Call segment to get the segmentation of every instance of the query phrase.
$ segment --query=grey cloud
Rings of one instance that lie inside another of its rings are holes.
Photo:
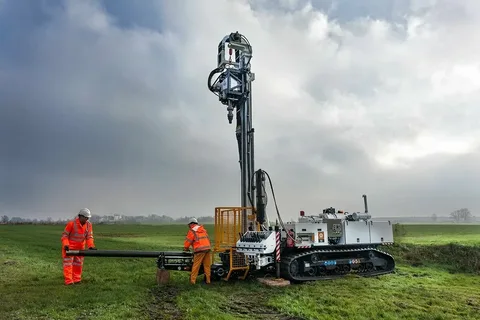
[[[376,191],[375,196],[381,199],[387,197],[392,212],[401,215],[429,215],[440,212],[446,214],[460,207],[478,208],[478,197],[477,186],[480,179],[480,174],[477,169],[477,164],[480,159],[480,149],[468,155],[459,157],[440,157],[433,155],[421,160],[414,168],[410,168],[409,171],[389,172],[385,175],[392,183],[384,185],[384,189]]]
[[[382,1],[372,0],[355,1],[349,0],[324,0],[320,1],[310,0],[298,0],[294,1],[286,0],[248,0],[252,10],[259,11],[266,11],[270,13],[290,13],[302,9],[305,5],[310,5],[318,10],[328,14],[329,18],[341,22],[348,22],[355,19],[366,17],[377,19],[400,22],[404,19],[403,15],[409,12],[410,0],[386,0]]]
[[[127,0],[101,0],[101,4],[104,9],[115,18],[113,22],[123,28],[134,28],[138,27],[161,31],[162,29],[163,22],[159,15],[159,2],[156,0],[142,0],[141,5],[136,2],[134,2]]]
[[[352,94],[360,98],[365,99],[372,98],[375,94],[375,90],[381,82],[379,74],[365,66],[360,64],[345,71],[335,69],[331,70],[327,69],[322,71],[310,81],[306,89],[308,92],[320,102],[328,101],[332,99],[332,94],[339,93],[337,92]]]
[[[228,182],[236,179],[221,167],[216,167],[214,161],[209,164],[193,158],[191,154],[202,153],[201,145],[185,136],[178,124],[159,121],[148,121],[148,115],[129,121],[117,121],[105,115],[92,116],[71,112],[61,112],[44,108],[40,111],[31,110],[27,111],[17,106],[14,114],[3,116],[0,143],[3,147],[0,158],[6,173],[2,182],[2,203],[8,209],[39,210],[44,213],[57,212],[68,209],[75,210],[71,205],[87,204],[94,210],[114,211],[132,214],[146,212],[168,212],[174,215],[185,213],[208,199],[201,190],[209,183],[208,189],[221,196],[224,192],[221,178]]]
[[[216,46],[221,37],[234,29],[226,21],[238,19],[239,29],[247,28],[240,16],[209,25],[213,13],[228,12],[220,1],[212,8],[183,7],[180,1],[159,4],[150,1],[135,4],[135,8],[127,2],[62,2],[63,7],[47,6],[43,15],[30,19],[27,24],[17,19],[20,15],[31,17],[40,11],[7,2],[10,21],[0,26],[0,34],[6,34],[7,27],[16,32],[0,48],[0,204],[4,213],[70,216],[80,207],[89,206],[96,213],[146,214],[154,212],[178,216],[212,214],[215,206],[240,204],[238,156],[233,126],[227,124],[225,109],[206,88],[208,72],[215,67]],[[445,156],[431,156],[408,170],[380,170],[365,145],[373,146],[397,139],[413,139],[426,120],[387,108],[378,111],[380,104],[388,102],[397,87],[382,87],[379,79],[385,73],[370,59],[343,72],[328,66],[330,60],[319,57],[317,65],[328,65],[301,82],[316,81],[299,105],[313,96],[317,101],[310,102],[316,110],[323,108],[322,102],[336,102],[330,93],[335,90],[357,97],[368,107],[377,108],[368,126],[355,127],[353,123],[341,123],[341,126],[315,125],[306,121],[281,120],[268,114],[280,101],[276,97],[267,97],[268,87],[263,85],[276,81],[263,66],[262,53],[255,56],[255,72],[262,70],[254,84],[254,125],[257,133],[256,166],[270,172],[284,220],[296,215],[297,210],[320,210],[328,205],[350,210],[362,210],[361,194],[368,193],[372,211],[381,215],[413,215],[433,210],[445,215],[452,206],[471,206],[472,211],[477,205],[471,186],[479,181],[473,157],[452,159],[449,163]],[[256,54],[263,51],[266,60],[268,52],[278,50],[278,43],[272,48],[267,38],[251,39]],[[363,9],[342,8],[342,3],[335,10],[336,17],[343,14],[344,21],[364,14]],[[376,15],[384,17],[407,9],[392,8],[391,2],[373,9]],[[97,15],[101,8],[115,15],[105,22],[102,15]],[[284,59],[293,65],[302,60],[286,54]],[[445,116],[437,118],[438,126],[445,125]],[[347,103],[337,106],[343,110],[354,108]],[[272,8],[265,6],[258,10],[264,12]],[[274,210],[270,196],[269,210]],[[382,93],[377,96],[373,92],[374,88]],[[91,6],[94,3],[99,6],[94,10]],[[189,21],[194,27],[184,25]]]
[[[0,136],[2,172],[2,209],[20,214],[70,215],[79,206],[88,206],[100,213],[115,211],[133,214],[148,212],[163,212],[176,216],[193,212],[197,214],[209,214],[202,203],[210,203],[213,195],[209,198],[199,191],[205,189],[221,196],[225,193],[224,184],[213,181],[233,175],[219,166],[214,158],[205,164],[201,152],[217,153],[215,147],[189,133],[188,119],[175,116],[182,91],[176,91],[179,81],[175,58],[167,40],[146,30],[126,30],[92,25],[82,21],[82,15],[88,15],[90,9],[84,5],[67,9],[68,16],[59,12],[52,19],[30,27],[25,33],[30,35],[23,44],[29,48],[21,65],[9,65],[10,57],[3,56],[2,85],[0,89]],[[14,57],[16,51],[26,47],[8,47]],[[164,117],[165,112],[174,115],[173,121]],[[194,212],[198,205],[200,212]]]

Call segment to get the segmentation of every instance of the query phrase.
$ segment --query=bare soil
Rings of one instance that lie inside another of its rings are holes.
[[[226,305],[220,309],[226,313],[233,314],[239,316],[245,316],[246,319],[265,320],[269,319],[276,320],[305,320],[305,318],[298,317],[292,316],[287,315],[280,312],[274,308],[266,305],[266,297],[255,294],[242,294],[242,296],[237,295],[231,296],[232,302]]]
[[[153,299],[150,304],[146,305],[146,310],[148,314],[151,319],[173,319],[183,319],[183,313],[178,307],[175,301],[177,296],[181,291],[179,288],[172,285],[166,284],[167,285],[158,286],[152,289],[151,292]]]

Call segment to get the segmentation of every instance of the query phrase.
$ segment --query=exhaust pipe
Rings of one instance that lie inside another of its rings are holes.
[[[365,195],[362,195],[362,196],[364,200],[365,213],[368,213],[368,208],[367,199],[367,195],[363,194]]]

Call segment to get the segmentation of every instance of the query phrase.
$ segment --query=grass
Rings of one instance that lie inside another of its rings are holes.
[[[474,246],[475,245],[480,245],[480,225],[476,224],[450,224],[452,225],[434,224],[430,225],[426,224],[422,225],[418,224],[416,225],[395,225],[395,240],[403,243],[419,245],[419,244],[430,245],[455,244]]]
[[[461,272],[475,274],[480,274],[480,225],[395,225],[394,229],[396,245],[385,250],[391,253],[398,261],[415,266],[426,266],[437,267],[448,271],[452,273]]]
[[[0,319],[237,319],[473,319],[477,319],[480,312],[480,225],[395,225],[396,244],[383,249],[393,254],[398,264],[394,274],[373,278],[348,277],[340,280],[318,282],[279,288],[264,287],[255,281],[215,283],[209,287],[199,284],[194,287],[188,285],[188,272],[171,272],[171,282],[166,286],[158,287],[155,282],[155,258],[85,258],[83,284],[71,287],[63,286],[60,238],[63,226],[23,226],[1,225],[0,230]],[[99,249],[181,250],[187,227],[182,225],[94,225],[96,244]],[[207,226],[211,233],[214,226]]]

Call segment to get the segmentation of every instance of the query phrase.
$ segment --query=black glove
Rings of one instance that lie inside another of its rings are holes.
[[[69,246],[67,245],[65,245],[64,248],[65,251],[69,251]]]
[[[90,247],[89,250],[98,250],[94,247]]]

